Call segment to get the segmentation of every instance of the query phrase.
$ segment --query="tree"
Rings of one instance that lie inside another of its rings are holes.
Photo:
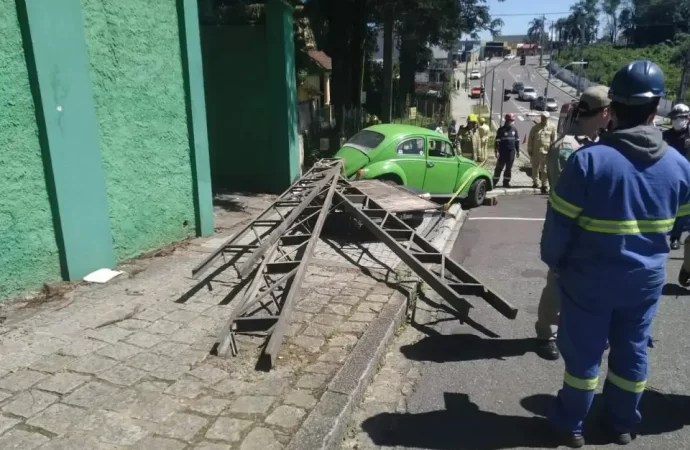
[[[527,31],[527,43],[537,44],[544,41],[545,29],[545,17],[536,17],[529,22],[529,27]]]
[[[608,26],[608,30],[609,36],[611,43],[615,43],[618,33],[618,11],[622,4],[622,0],[602,0],[602,11],[607,15],[609,23]]]

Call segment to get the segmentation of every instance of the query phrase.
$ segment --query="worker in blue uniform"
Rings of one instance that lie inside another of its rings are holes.
[[[572,154],[551,193],[541,241],[541,258],[557,278],[561,304],[561,312],[557,342],[565,363],[564,381],[548,418],[564,444],[576,449],[584,445],[583,422],[590,408],[597,385],[602,355],[608,338],[610,345],[607,376],[604,387],[608,424],[613,439],[620,444],[629,443],[641,418],[638,405],[647,382],[647,350],[652,324],[664,283],[667,257],[670,251],[667,236],[677,218],[690,217],[690,163],[680,153],[669,148],[663,140],[661,131],[652,125],[660,99],[664,94],[664,74],[657,65],[649,61],[634,61],[621,68],[613,77],[608,95],[611,100],[612,130],[601,134],[598,142]]]

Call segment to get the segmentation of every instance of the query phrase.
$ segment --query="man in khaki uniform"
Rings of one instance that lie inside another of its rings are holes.
[[[566,134],[557,140],[551,145],[545,158],[548,171],[548,180],[552,188],[556,186],[561,172],[571,154],[583,146],[596,141],[599,131],[608,125],[610,118],[610,102],[606,86],[593,86],[584,91],[578,103],[571,112],[570,121],[564,129]],[[547,360],[557,360],[559,356],[559,351],[556,345],[556,337],[560,308],[557,281],[555,276],[550,270],[547,274],[546,283],[541,295],[538,308],[538,317],[535,325],[538,345],[537,350],[538,355]]]
[[[461,131],[459,136],[461,148],[461,153],[470,157],[475,161],[477,161],[480,144],[480,138],[477,125],[478,119],[477,114],[470,114],[467,119],[467,124]]]
[[[532,172],[533,188],[539,188],[539,180],[541,180],[541,193],[548,193],[548,186],[546,156],[550,148],[556,140],[556,127],[550,123],[549,118],[550,114],[545,111],[541,113],[541,121],[531,128],[528,138],[528,153],[531,158]]]
[[[480,125],[478,129],[479,139],[480,139],[478,157],[478,161],[481,162],[485,161],[488,157],[488,147],[490,131],[486,118],[481,117],[480,120]]]

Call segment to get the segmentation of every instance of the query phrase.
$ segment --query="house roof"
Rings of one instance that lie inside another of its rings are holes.
[[[332,65],[331,58],[324,52],[319,50],[311,49],[307,51],[308,56],[314,61],[322,68],[329,71],[332,70]]]

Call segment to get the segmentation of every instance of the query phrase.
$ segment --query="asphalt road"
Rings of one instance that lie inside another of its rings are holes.
[[[539,259],[538,247],[546,206],[546,196],[518,196],[501,198],[497,206],[481,208],[471,211],[451,255],[477,277],[521,310],[514,322],[504,318],[479,300],[472,300],[473,308],[464,324],[450,314],[440,317],[437,324],[424,330],[428,337],[401,349],[408,358],[426,362],[415,391],[407,400],[409,414],[403,416],[397,440],[399,447],[452,450],[487,450],[515,448],[554,448],[547,438],[544,416],[552,399],[562,382],[563,362],[546,362],[534,354],[534,327],[538,299],[545,281],[546,267]],[[674,285],[680,263],[681,251],[673,252],[669,265],[669,283],[655,325],[655,348],[650,350],[651,366],[648,391],[644,397],[642,410],[644,417],[641,434],[628,448],[657,450],[690,448],[690,432],[682,427],[690,422],[690,375],[688,361],[690,343],[690,293]],[[585,433],[589,448],[609,447],[596,423],[601,417],[601,402],[595,404]],[[603,382],[606,369],[604,364],[600,378]]]

